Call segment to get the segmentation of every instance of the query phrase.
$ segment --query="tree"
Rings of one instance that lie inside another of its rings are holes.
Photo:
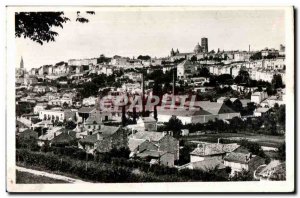
[[[248,84],[250,81],[250,76],[248,72],[244,70],[240,70],[238,76],[236,76],[235,81],[235,83],[240,84]]]
[[[176,116],[172,116],[167,124],[167,129],[173,131],[173,136],[175,137],[179,137],[180,135],[181,130],[183,126],[183,125],[180,119],[179,120]]]
[[[55,37],[59,34],[51,28],[54,27],[58,27],[63,28],[63,24],[71,20],[63,14],[65,12],[15,12],[15,36],[20,38],[21,37],[28,38],[42,45],[44,42],[55,41]],[[76,20],[81,23],[85,23],[89,22],[89,20],[81,16],[78,10]],[[95,12],[91,11],[87,11],[86,14],[95,14]]]
[[[197,57],[196,56],[192,56],[190,60],[193,62],[196,62],[197,61]]]
[[[76,124],[72,121],[67,121],[66,124],[65,128],[67,129],[74,130],[72,129],[76,128]]]
[[[284,87],[281,75],[279,74],[275,74],[273,75],[272,84],[275,89],[279,88],[283,88]]]
[[[199,76],[202,77],[210,77],[210,73],[208,69],[209,68],[203,67],[200,69]]]
[[[148,55],[142,56],[144,55],[140,55],[136,58],[140,60],[145,60],[146,61],[151,59],[152,58]]]
[[[229,74],[222,74],[218,76],[217,77],[217,81],[221,84],[232,84],[233,83],[233,79],[231,75]]]
[[[281,144],[278,148],[278,159],[282,161],[285,161],[286,159],[286,146],[285,142]]]
[[[262,55],[261,52],[258,52],[254,54],[249,58],[252,60],[258,60],[262,59]]]
[[[230,181],[252,181],[254,180],[253,175],[254,174],[249,171],[243,170],[241,172],[237,172],[233,175],[235,176],[230,177]]]

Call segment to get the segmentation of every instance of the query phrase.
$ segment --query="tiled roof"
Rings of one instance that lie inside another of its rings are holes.
[[[150,132],[146,131],[148,132],[138,132],[130,136],[130,138],[137,139],[148,140],[152,141],[157,142],[163,138],[164,136],[165,135],[161,132]]]
[[[232,153],[230,153],[224,157],[224,159],[225,161],[234,162],[240,163],[247,164],[251,161],[257,159],[255,158],[259,158],[259,156],[251,155],[249,152],[248,154],[244,153],[230,152]]]
[[[216,115],[220,113],[221,109],[226,109],[227,112],[225,113],[235,113],[235,111],[234,111],[227,106],[225,104],[221,103],[206,101],[197,101],[196,103],[195,101],[195,106],[201,107],[201,108],[210,113],[214,115]]]
[[[213,158],[214,159],[209,159],[201,161],[196,162],[192,162],[183,166],[182,168],[189,167],[191,167],[193,169],[199,169],[205,171],[214,170],[216,168],[220,170],[220,169],[224,169],[225,167],[225,166],[221,160]]]
[[[98,141],[102,139],[105,137],[109,136],[113,134],[119,130],[120,128],[121,127],[117,127],[111,126],[101,125],[100,130],[96,131],[92,135],[88,135],[87,137],[80,140],[81,143],[86,143],[93,144]],[[98,140],[97,138],[97,134],[100,134],[100,139]]]
[[[146,157],[153,157],[157,158],[165,154],[166,152],[154,150],[146,150],[142,152],[137,154],[137,157],[145,158]]]
[[[78,111],[78,113],[92,113],[90,112],[97,108],[93,107],[81,107]]]
[[[93,123],[100,124],[101,123],[101,119],[100,116],[95,115],[91,115],[93,116],[90,116],[86,119],[84,124],[95,124]]]
[[[257,112],[259,112],[264,113],[268,111],[270,109],[268,108],[258,108],[254,111]]]
[[[57,136],[53,138],[52,143],[53,144],[67,144],[76,139],[76,132],[72,131],[64,131],[64,132]]]
[[[90,135],[89,135],[85,138],[79,140],[80,143],[87,144],[93,144],[97,142],[98,141],[97,138],[97,133],[94,134]]]
[[[128,141],[128,146],[131,152],[132,151],[133,151],[138,148],[138,146],[142,144],[142,143],[146,141],[147,140],[139,139],[129,138]]]
[[[111,126],[101,125],[99,132],[101,133],[101,135],[105,136],[109,136],[113,134],[119,130],[121,128],[119,127]]]
[[[190,117],[188,116],[205,115],[209,115],[212,113],[209,113],[209,112],[202,109],[197,110],[193,110],[177,109],[173,109],[175,110],[169,109],[159,109],[157,110],[158,114],[163,115],[167,115],[182,116],[186,116]]]
[[[237,144],[223,144],[213,143],[211,144],[204,144],[200,145],[189,154],[193,155],[202,156],[206,156],[222,154],[231,152],[238,148],[240,146]]]
[[[54,127],[53,129],[48,131],[45,135],[42,135],[37,139],[42,140],[51,140],[56,136],[60,135],[62,133],[61,129],[63,128],[59,127]]]

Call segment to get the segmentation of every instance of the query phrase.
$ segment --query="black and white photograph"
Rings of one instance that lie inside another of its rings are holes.
[[[6,60],[7,76],[6,100],[7,118],[6,138],[7,156],[7,192],[293,192],[295,179],[294,77],[294,10],[293,6],[281,7],[227,7],[175,6],[6,6],[7,42]]]

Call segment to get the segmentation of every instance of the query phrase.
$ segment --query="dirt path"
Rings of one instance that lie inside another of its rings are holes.
[[[68,177],[60,175],[50,173],[36,170],[30,169],[29,169],[22,167],[16,166],[16,170],[20,171],[21,172],[26,172],[36,175],[43,176],[51,178],[65,181],[71,183],[88,183],[90,182],[86,182],[81,180]]]

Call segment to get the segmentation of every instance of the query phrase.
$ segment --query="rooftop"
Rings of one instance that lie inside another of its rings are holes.
[[[229,153],[235,150],[241,146],[237,144],[225,144],[217,143],[213,143],[211,144],[204,144],[200,145],[196,148],[190,153],[191,155],[204,156],[217,155],[227,153]]]

